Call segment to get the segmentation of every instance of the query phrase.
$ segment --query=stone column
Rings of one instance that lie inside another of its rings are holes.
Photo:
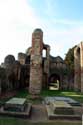
[[[74,50],[74,72],[75,70],[74,75],[75,73],[74,78],[74,90],[76,91],[80,90],[80,81],[81,83],[80,79],[81,81],[80,76],[80,69],[81,71],[80,64],[80,47],[78,45]]]
[[[1,93],[1,89],[2,91],[1,84],[1,77],[0,80],[0,95]]]
[[[81,65],[81,92],[83,92],[83,42],[80,43],[80,49],[81,47],[80,51],[80,55],[81,55],[80,59]]]
[[[46,56],[47,58],[47,63],[48,71],[47,72],[49,76],[49,62],[50,58],[49,60],[50,52],[50,46],[47,46]]]
[[[42,57],[43,43],[43,33],[41,29],[37,29],[33,32],[32,37],[32,48],[31,55],[30,70],[30,79],[29,92],[32,94],[39,94],[41,92],[42,86]]]
[[[46,66],[47,70],[47,87],[48,89],[49,79],[49,62],[50,58],[49,60],[50,52],[50,46],[47,45],[46,55],[47,63],[47,68]]]
[[[44,43],[44,50],[46,50],[46,57],[44,61],[44,73],[46,73],[46,82],[45,83],[47,88],[48,88],[49,76],[49,64],[50,58],[49,60],[50,52],[50,46],[49,45],[45,45]]]

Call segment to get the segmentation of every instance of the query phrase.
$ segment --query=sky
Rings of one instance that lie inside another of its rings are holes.
[[[69,48],[71,48],[75,45],[79,44],[83,39],[83,0],[0,0],[0,63],[3,62],[4,62],[4,58],[9,54],[10,54],[14,55],[17,60],[18,53],[21,52],[25,53],[26,49],[31,46],[31,40],[32,40],[31,36],[33,31],[37,28],[41,28],[43,32],[43,39],[44,43],[50,45],[51,49],[50,52],[52,56],[60,56],[63,58],[64,58]]]

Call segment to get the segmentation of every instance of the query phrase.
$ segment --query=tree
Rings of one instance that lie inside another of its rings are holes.
[[[66,55],[65,60],[64,60],[68,68],[69,74],[72,76],[74,76],[74,48],[77,46],[73,46],[75,47],[69,49]]]

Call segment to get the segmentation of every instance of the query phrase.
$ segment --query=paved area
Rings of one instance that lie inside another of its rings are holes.
[[[46,121],[48,119],[47,116],[47,112],[45,106],[41,104],[42,105],[33,105],[32,108],[31,116],[30,120],[35,122],[42,121]]]

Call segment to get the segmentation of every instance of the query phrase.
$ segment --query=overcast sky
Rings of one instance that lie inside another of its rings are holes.
[[[45,44],[49,44],[51,47],[51,54],[54,56],[58,56],[58,55],[62,56],[63,59],[64,57],[64,56],[67,52],[69,48],[73,47],[75,45],[80,43],[83,39],[83,0],[0,0],[0,63],[4,61],[5,56],[9,55],[7,54],[13,54],[17,59],[17,54],[20,52],[25,52],[28,47],[31,46],[31,35],[34,29],[36,28],[40,28],[42,29],[44,33],[44,37],[43,39]]]

